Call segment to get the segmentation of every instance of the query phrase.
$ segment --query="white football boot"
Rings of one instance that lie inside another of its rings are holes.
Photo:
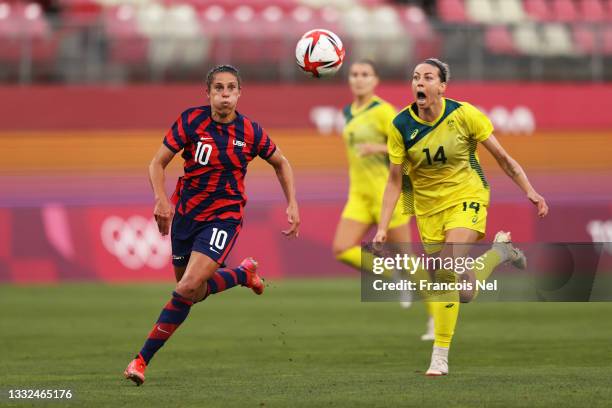
[[[425,373],[426,376],[442,376],[447,375],[449,371],[448,364],[448,355],[449,349],[447,348],[433,346],[430,368]]]
[[[510,232],[500,231],[495,234],[492,248],[499,252],[502,257],[503,262],[508,261],[516,268],[524,270],[527,266],[527,261],[526,257],[522,251],[512,245]]]

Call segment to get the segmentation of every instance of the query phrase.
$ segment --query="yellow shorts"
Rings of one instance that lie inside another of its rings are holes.
[[[349,192],[349,197],[342,213],[341,217],[353,220],[370,225],[379,223],[382,206],[382,196],[365,194],[357,192]],[[402,213],[401,199],[393,212],[389,227],[391,229],[398,227],[409,222],[410,216]]]
[[[455,228],[466,228],[479,232],[479,239],[483,239],[486,228],[487,206],[481,203],[468,201],[458,205],[450,207],[434,214],[426,216],[417,216],[417,224],[422,242],[426,244],[429,243],[444,243],[446,231]]]

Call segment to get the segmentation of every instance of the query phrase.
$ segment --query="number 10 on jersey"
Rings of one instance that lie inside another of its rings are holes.
[[[206,165],[209,161],[212,150],[212,145],[208,144],[201,144],[203,143],[198,141],[195,155],[195,159],[198,163],[202,165]]]

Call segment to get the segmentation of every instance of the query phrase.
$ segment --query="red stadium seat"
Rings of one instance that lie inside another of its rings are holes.
[[[575,48],[579,54],[587,55],[595,53],[597,47],[596,44],[595,32],[588,26],[580,24],[581,25],[574,25],[573,30],[573,37]]]
[[[592,22],[602,21],[606,17],[603,4],[600,0],[581,0],[579,3],[580,14],[581,16],[581,20]]]
[[[485,34],[485,46],[491,53],[496,54],[511,55],[517,53],[511,33],[506,26],[493,26],[488,28]]]
[[[602,37],[602,53],[606,55],[611,56],[612,54],[612,27],[608,26],[603,28]]]
[[[76,25],[90,25],[95,23],[102,13],[102,6],[97,2],[93,0],[62,0],[59,1],[62,12],[62,18],[67,24]]]
[[[277,6],[284,10],[288,10],[294,8],[297,2],[293,0],[213,0],[215,1],[207,0],[183,0],[182,3],[190,4],[197,10],[202,10],[214,5],[220,6],[227,10],[232,10],[241,6],[248,6],[257,12],[261,11],[270,6]],[[174,5],[178,2],[174,0],[166,0],[169,4]]]
[[[420,7],[413,6],[409,6],[401,10],[401,8],[398,12],[403,21],[404,28],[414,40],[414,58],[419,59],[427,58],[433,55],[438,55],[440,50],[441,41],[439,36],[433,28],[425,13]]]
[[[607,16],[607,20],[610,21],[612,21],[612,0],[603,0],[604,10],[605,15]]]
[[[109,57],[112,62],[127,64],[139,64],[147,61],[149,41],[138,30],[136,22],[136,10],[131,6],[125,5],[119,7],[106,9],[103,17],[104,27],[109,40]]]
[[[552,5],[553,19],[557,21],[566,22],[572,22],[578,20],[578,15],[575,4],[572,0],[552,0]]]
[[[551,21],[552,19],[551,11],[546,1],[544,0],[525,0],[524,8],[527,13],[533,20],[542,22]]]
[[[437,3],[437,11],[438,17],[442,20],[447,22],[460,23],[467,22],[468,20],[466,15],[465,8],[463,0],[439,0]]]
[[[16,63],[20,62],[23,58],[29,56],[33,62],[48,62],[55,58],[58,44],[56,38],[43,14],[41,7],[34,3],[27,4],[21,3],[1,3],[0,8],[0,60]]]

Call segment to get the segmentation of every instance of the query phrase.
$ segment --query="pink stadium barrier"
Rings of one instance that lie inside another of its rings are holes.
[[[187,85],[159,85],[112,87],[88,86],[44,86],[24,87],[16,86],[0,87],[0,125],[4,130],[144,129],[158,128],[166,129],[186,107],[206,104],[203,84]],[[500,133],[529,133],[536,131],[609,131],[612,127],[612,115],[608,114],[612,106],[612,84],[455,83],[451,82],[447,96],[460,100],[466,100],[484,109],[492,118]],[[269,128],[319,128],[319,130],[332,130],[336,126],[340,108],[351,99],[346,85],[314,81],[307,84],[287,85],[245,84],[238,110]],[[400,108],[411,102],[410,83],[386,83],[379,87],[378,94]],[[589,113],[587,121],[582,113],[586,108]]]
[[[147,206],[64,206],[50,205],[45,207],[0,209],[0,282],[29,283],[45,283],[80,280],[115,282],[142,281],[171,281],[173,277],[170,261],[170,244],[168,239],[161,238],[151,217],[151,208]],[[259,258],[263,274],[270,280],[285,277],[352,276],[356,272],[336,262],[331,254],[331,243],[341,208],[337,203],[306,203],[301,208],[303,222],[299,240],[288,240],[279,233],[286,225],[285,207],[281,204],[254,203],[248,207],[243,230],[228,262],[233,265],[248,255]],[[612,212],[611,202],[602,201],[597,203],[556,203],[549,217],[539,221],[529,203],[495,203],[489,210],[487,240],[499,229],[511,229],[515,242],[577,242],[610,241],[611,226],[608,220]],[[416,231],[413,224],[412,238],[417,240]]]

